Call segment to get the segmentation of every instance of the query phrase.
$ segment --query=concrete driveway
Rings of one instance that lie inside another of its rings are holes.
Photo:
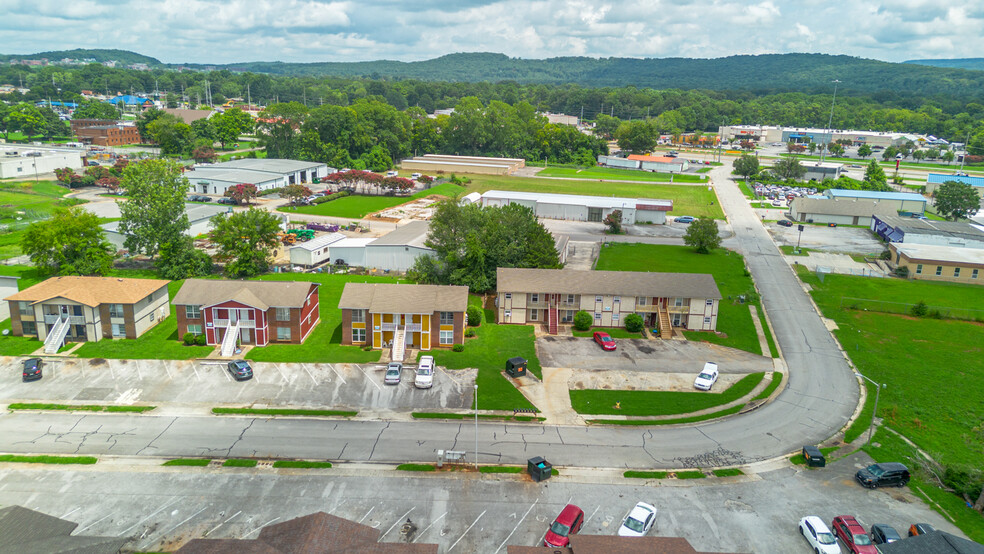
[[[672,340],[616,339],[617,351],[605,352],[590,338],[563,336],[547,336],[536,339],[537,353],[542,366],[594,370],[614,370],[671,373],[685,373],[695,375],[706,362],[712,361],[718,363],[721,374],[743,374],[774,370],[773,359],[738,350],[705,343]]]
[[[226,361],[122,360],[48,358],[42,381],[21,383],[19,368],[22,358],[1,358],[0,363],[0,402],[45,401],[75,403],[174,404],[191,407],[209,407],[223,405],[305,407],[387,412],[417,410],[431,411],[465,409],[471,407],[475,370],[465,370],[449,373],[440,369],[436,374],[433,389],[422,390],[413,388],[413,366],[405,367],[401,384],[388,386],[383,383],[385,364],[252,363],[255,378],[242,382],[234,381],[226,370]]]

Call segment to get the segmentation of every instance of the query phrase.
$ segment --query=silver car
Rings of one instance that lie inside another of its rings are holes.
[[[402,371],[402,364],[398,362],[390,362],[387,367],[384,380],[384,384],[391,385],[397,385],[400,383]]]

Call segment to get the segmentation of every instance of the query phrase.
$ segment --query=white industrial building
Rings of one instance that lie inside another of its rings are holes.
[[[688,160],[676,157],[662,156],[631,155],[626,158],[614,156],[599,155],[597,158],[598,163],[603,166],[609,167],[640,170],[653,172],[668,173],[680,173],[690,169],[690,164]]]
[[[330,263],[343,263],[351,266],[362,267],[368,267],[366,263],[366,246],[377,239],[374,238],[357,238],[349,237],[329,245]]]
[[[317,179],[323,179],[335,170],[323,163],[278,159],[246,158],[213,164],[201,164],[183,175],[188,179],[191,186],[190,191],[195,193],[223,195],[227,189],[241,183],[253,184],[260,190],[278,188],[292,184],[308,184]]]
[[[843,164],[826,162],[816,162],[809,161],[800,164],[807,170],[803,179],[807,181],[814,180],[818,182],[828,178],[835,180],[840,177],[843,168]]]
[[[329,247],[333,244],[346,239],[345,235],[338,233],[330,233],[299,244],[295,245],[290,248],[289,255],[291,264],[300,266],[311,267],[324,263],[330,259]]]
[[[23,145],[0,145],[0,179],[22,179],[33,178],[37,175],[41,175],[54,172],[55,169],[68,168],[75,170],[83,168],[83,157],[85,150],[78,148],[53,148]]]
[[[660,224],[666,223],[666,214],[674,208],[671,200],[556,194],[546,194],[526,192],[490,190],[484,193],[481,200],[481,206],[502,206],[512,204],[519,204],[531,208],[537,217],[575,221],[602,222],[612,211],[621,210],[623,224],[649,223]]]
[[[777,142],[786,143],[791,142],[806,143],[812,142],[825,144],[842,140],[848,140],[854,145],[866,144],[873,147],[878,146],[882,147],[899,146],[911,141],[918,145],[932,143],[938,139],[915,134],[851,130],[806,128],[760,125],[732,125],[719,127],[719,133],[723,141],[747,140],[771,143]]]
[[[205,204],[185,204],[185,212],[188,217],[190,225],[184,234],[193,237],[206,234],[211,230],[209,225],[212,217],[220,213],[231,211],[231,208],[222,206]],[[123,244],[127,236],[119,232],[119,221],[114,221],[101,225],[107,241],[119,249],[123,248]]]

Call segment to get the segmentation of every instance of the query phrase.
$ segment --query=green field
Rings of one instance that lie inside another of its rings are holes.
[[[650,184],[587,180],[542,179],[531,177],[468,175],[469,182],[466,192],[485,192],[489,190],[524,191],[557,194],[567,194],[601,196],[617,196],[635,198],[651,198],[672,200],[674,204],[670,215],[690,215],[696,217],[711,217],[717,219],[724,219],[724,215],[714,191],[703,185]]]
[[[41,181],[37,183],[30,181],[0,183],[0,260],[21,255],[20,243],[24,230],[30,223],[48,218],[53,210],[58,207],[65,207],[78,204],[85,201],[62,198],[71,190],[50,181]]]
[[[436,195],[451,197],[464,191],[463,187],[449,183],[444,183],[408,196],[370,196],[354,195],[319,204],[294,208],[288,207],[281,207],[279,211],[289,213],[342,217],[356,219],[361,219],[367,215],[412,201],[416,199]]]
[[[549,177],[560,177],[582,179],[662,182],[701,183],[706,181],[702,176],[691,174],[674,174],[671,180],[671,175],[667,173],[655,173],[646,171],[626,169],[596,167],[584,169],[549,167],[539,172],[536,176]]]
[[[719,305],[717,331],[727,336],[702,331],[684,331],[684,335],[690,340],[703,341],[743,350],[756,354],[763,354],[748,306],[736,302],[738,295],[745,295],[754,304],[759,305],[751,277],[746,273],[742,256],[734,252],[720,249],[705,255],[695,253],[690,247],[671,245],[656,245],[624,243],[607,243],[601,250],[596,268],[597,270],[676,272],[687,273],[711,273],[723,297]]]
[[[569,393],[574,410],[582,414],[593,415],[657,416],[685,414],[716,407],[732,402],[750,393],[764,378],[765,373],[752,373],[744,377],[726,390],[719,392],[646,391],[638,390],[571,390]],[[615,409],[616,402],[620,405],[619,409]]]

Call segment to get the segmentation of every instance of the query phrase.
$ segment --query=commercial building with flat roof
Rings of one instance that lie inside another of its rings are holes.
[[[189,180],[191,192],[210,194],[224,195],[227,189],[241,183],[249,183],[254,185],[260,190],[278,188],[292,184],[306,184],[325,177],[333,170],[323,163],[281,159],[245,158],[212,164],[197,164],[193,170],[185,173],[185,177]]]
[[[612,211],[621,210],[623,224],[649,223],[660,224],[666,223],[666,214],[674,208],[671,200],[577,195],[534,193],[530,192],[490,190],[482,194],[481,206],[502,206],[510,204],[518,204],[530,207],[539,218],[579,221],[602,222]]]
[[[769,142],[825,143],[835,142],[839,140],[847,140],[856,145],[866,144],[870,146],[878,146],[885,147],[902,145],[911,140],[917,144],[931,142],[928,138],[922,135],[902,133],[833,129],[805,128],[762,125],[731,125],[719,127],[719,133],[723,140],[731,141],[736,139]]]
[[[964,175],[941,174],[929,173],[927,179],[925,191],[928,194],[932,194],[938,189],[941,184],[950,181],[961,183],[968,184],[974,187],[978,194],[984,197],[984,177]]]
[[[921,195],[916,193],[889,192],[837,189],[830,189],[823,192],[824,196],[835,199],[863,199],[876,201],[892,207],[898,214],[907,215],[922,215],[926,210],[927,199]]]
[[[13,178],[24,179],[38,175],[52,172],[56,169],[68,167],[74,170],[80,169],[84,166],[82,158],[85,152],[83,149],[70,147],[58,148],[21,145],[0,145],[0,178],[4,179]]]
[[[870,226],[873,215],[894,216],[898,213],[892,206],[875,200],[859,199],[848,199],[796,197],[789,204],[789,216],[794,222],[833,223],[843,225],[861,225]]]
[[[895,243],[918,244],[984,249],[984,227],[977,225],[966,223],[907,218],[895,216],[874,216],[870,229],[886,241]]]
[[[803,180],[810,181],[822,181],[825,179],[838,179],[841,175],[843,164],[838,163],[820,162],[807,161],[801,164],[806,170]]]
[[[525,159],[515,158],[501,158],[470,156],[458,156],[430,154],[403,160],[400,165],[402,169],[430,173],[436,173],[440,171],[449,172],[501,175],[507,175],[520,168],[525,167]]]
[[[918,244],[889,243],[893,263],[898,267],[907,267],[909,278],[915,279],[954,282],[984,285],[984,249]]]
[[[193,237],[205,234],[211,230],[209,225],[211,220],[215,215],[231,210],[231,208],[217,205],[203,204],[190,204],[185,204],[185,212],[189,220],[189,227],[183,234]],[[122,249],[127,236],[119,231],[119,221],[113,221],[101,225],[107,240],[118,249]]]

